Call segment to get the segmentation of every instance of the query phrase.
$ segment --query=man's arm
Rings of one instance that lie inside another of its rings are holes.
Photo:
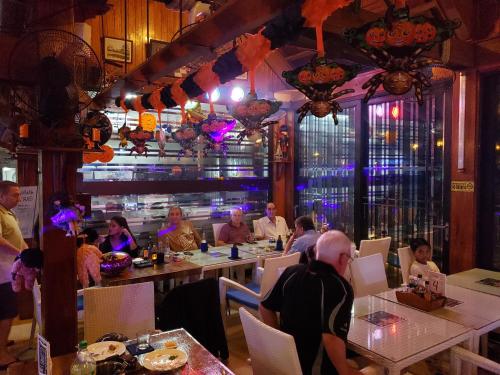
[[[20,249],[18,249],[14,246],[8,241],[2,237],[0,237],[0,250],[5,253],[13,256],[14,257],[18,255],[20,251]]]
[[[266,324],[276,329],[279,329],[279,324],[277,315],[275,311],[270,310],[259,304],[259,311],[262,318],[262,321]]]
[[[324,333],[322,335],[323,344],[328,356],[332,363],[335,367],[339,375],[361,375],[362,373],[350,367],[347,362],[346,357],[346,347],[344,341],[338,337],[332,334]]]

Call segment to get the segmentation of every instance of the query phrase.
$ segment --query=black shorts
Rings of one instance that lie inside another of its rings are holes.
[[[10,282],[6,283],[0,284],[0,320],[12,319],[12,318],[16,317],[18,313],[17,308],[17,300],[16,293],[12,289],[11,283]]]

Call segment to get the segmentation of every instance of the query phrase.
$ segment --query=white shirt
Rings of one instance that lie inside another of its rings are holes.
[[[280,216],[275,216],[275,224],[266,216],[255,221],[255,237],[267,239],[271,238],[277,239],[280,234],[283,241],[285,241],[288,233],[288,227],[286,222],[284,218]]]
[[[427,264],[423,264],[416,261],[414,261],[411,266],[410,271],[410,275],[416,276],[421,275],[425,278],[427,278],[430,271],[433,272],[440,272],[440,271],[437,265],[432,261],[428,261]]]

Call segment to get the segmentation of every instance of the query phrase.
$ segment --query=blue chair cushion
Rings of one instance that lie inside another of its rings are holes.
[[[84,310],[84,300],[83,295],[79,295],[78,297],[77,295],[77,311],[81,311]]]
[[[259,300],[252,296],[242,291],[235,289],[227,289],[226,297],[228,301],[234,301],[238,303],[253,309],[258,310]],[[249,289],[255,292],[255,293],[259,293],[261,286],[256,283],[252,282],[244,285],[244,286]]]

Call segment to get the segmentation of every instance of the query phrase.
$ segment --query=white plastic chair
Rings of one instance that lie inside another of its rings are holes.
[[[224,277],[219,278],[220,299],[222,310],[227,312],[227,301],[232,300],[238,303],[246,306],[254,310],[258,310],[258,305],[261,301],[273,287],[281,274],[280,270],[288,267],[292,265],[298,264],[300,257],[300,253],[298,252],[290,255],[266,259],[261,278],[260,285],[254,282],[243,285]]]
[[[385,238],[370,240],[364,240],[360,241],[359,253],[359,257],[363,257],[372,255],[377,253],[381,253],[383,257],[384,264],[387,263],[388,254],[391,242],[391,237],[383,237]]]
[[[467,350],[461,347],[456,346],[451,348],[450,363],[450,374],[455,375],[460,375],[462,372],[462,362],[468,363],[472,365],[472,366],[476,366],[495,374],[500,374],[500,364],[474,353]]]
[[[98,338],[106,333],[115,332],[123,334],[131,339],[136,337],[136,334],[147,331],[153,331],[155,327],[154,320],[154,285],[152,281],[146,283],[134,284],[101,288],[90,288],[84,289],[84,336],[88,343],[93,343]]]
[[[269,326],[260,321],[245,309],[241,307],[239,313],[251,359],[251,364],[254,375],[302,375],[302,373],[294,338],[290,335]]]
[[[380,293],[389,289],[382,254],[379,253],[368,256],[354,259],[350,265],[352,282],[355,297],[362,297],[367,295]]]
[[[411,265],[415,259],[414,255],[410,248],[411,247],[402,247],[404,248],[399,248],[397,249],[399,261],[401,269],[403,282],[404,283],[408,284],[409,282],[410,270]]]
[[[254,235],[257,231],[257,227],[259,226],[258,220],[252,220],[253,228]]]
[[[222,228],[226,223],[214,223],[213,225],[212,223],[214,238],[214,245],[217,246],[217,242],[219,238],[220,232]]]

